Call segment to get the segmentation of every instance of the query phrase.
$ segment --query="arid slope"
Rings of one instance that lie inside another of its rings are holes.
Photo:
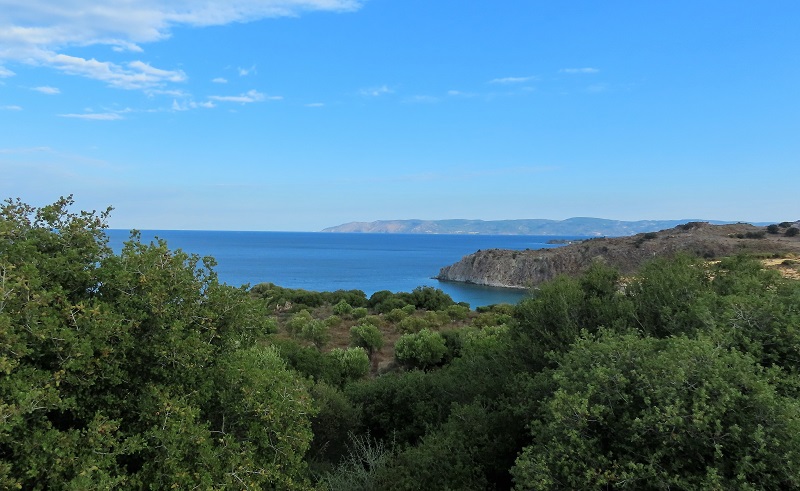
[[[516,251],[495,249],[479,251],[465,257],[455,264],[442,268],[436,279],[502,287],[530,288],[562,274],[579,274],[588,268],[593,261],[602,261],[626,274],[633,273],[645,262],[657,256],[667,257],[683,252],[713,260],[741,253],[757,254],[770,257],[788,258],[785,265],[791,267],[791,262],[800,252],[800,236],[786,237],[786,226],[775,233],[768,233],[767,228],[745,224],[713,225],[703,222],[690,222],[670,229],[624,237],[591,239],[554,249]]]

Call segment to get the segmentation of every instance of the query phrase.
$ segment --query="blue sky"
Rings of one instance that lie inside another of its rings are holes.
[[[800,160],[800,3],[795,0],[754,1],[352,0],[105,0],[0,0],[0,196],[42,205],[71,193],[82,209],[115,208],[109,224],[116,229],[316,230],[346,222],[385,219],[486,219],[597,217],[623,220],[696,218],[769,222],[800,219],[797,191]]]

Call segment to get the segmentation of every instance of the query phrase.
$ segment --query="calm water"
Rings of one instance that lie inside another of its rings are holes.
[[[499,248],[521,250],[554,247],[546,241],[574,237],[395,234],[347,234],[325,233],[198,231],[142,231],[143,243],[158,237],[166,240],[171,249],[179,249],[202,256],[210,255],[216,258],[218,265],[215,269],[221,281],[234,286],[271,282],[283,287],[320,291],[333,291],[341,289],[360,289],[368,296],[379,290],[410,291],[419,286],[431,286],[442,289],[456,301],[466,301],[473,307],[505,302],[515,303],[526,295],[525,291],[441,282],[432,278],[440,269],[480,249]],[[118,252],[129,235],[127,230],[108,230],[112,248]]]

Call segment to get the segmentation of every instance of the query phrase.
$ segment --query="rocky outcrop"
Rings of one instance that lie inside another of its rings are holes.
[[[800,237],[789,237],[766,233],[765,227],[758,227],[747,224],[714,225],[704,222],[691,222],[670,229],[618,238],[596,238],[552,249],[518,251],[497,249],[480,251],[466,256],[455,264],[442,268],[436,278],[440,280],[463,282],[496,287],[531,288],[562,274],[575,275],[584,271],[595,261],[601,261],[617,269],[624,274],[631,274],[647,261],[659,256],[669,256],[681,252],[712,259],[743,253],[766,253],[775,254],[800,253]]]

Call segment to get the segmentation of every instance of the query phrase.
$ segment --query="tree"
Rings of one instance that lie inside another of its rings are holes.
[[[52,205],[36,208],[8,199],[0,211],[0,487],[31,489],[143,488],[252,486],[297,490],[308,485],[303,461],[310,437],[309,419],[313,414],[305,383],[283,365],[275,352],[262,348],[249,348],[275,327],[262,302],[256,302],[245,289],[218,284],[213,259],[171,250],[160,240],[145,245],[135,233],[117,256],[109,249],[104,232],[107,212],[71,212],[72,198],[63,198]]]
[[[363,323],[352,327],[350,331],[351,339],[351,345],[365,349],[371,361],[374,353],[382,348],[384,342],[382,332],[375,326],[368,323]]]
[[[545,402],[539,418],[530,423],[534,444],[525,448],[518,458],[513,473],[518,489],[581,489],[630,487],[636,489],[786,489],[800,486],[800,407],[797,400],[780,396],[771,383],[777,372],[760,367],[749,355],[720,348],[712,339],[705,337],[642,338],[634,334],[620,335],[601,331],[597,337],[584,336],[567,352],[558,358],[558,368],[553,375],[557,390]]]

